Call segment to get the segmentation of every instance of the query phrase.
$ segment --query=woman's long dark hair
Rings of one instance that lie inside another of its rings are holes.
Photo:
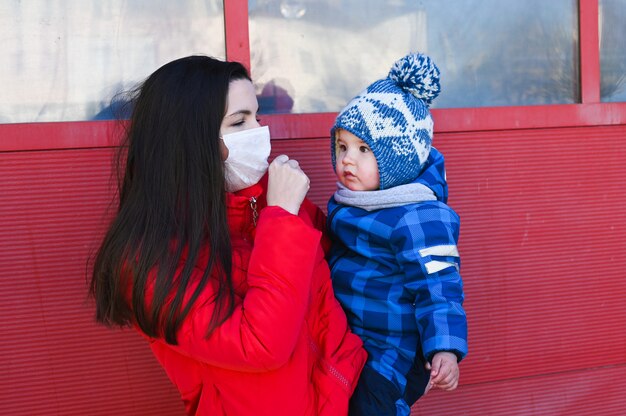
[[[246,70],[240,63],[220,61],[206,56],[189,56],[164,65],[147,78],[136,90],[132,114],[122,150],[126,151],[126,160],[119,190],[119,209],[95,257],[89,293],[96,300],[96,319],[103,324],[125,326],[136,323],[143,332],[152,337],[164,337],[169,344],[176,344],[176,332],[211,277],[218,276],[218,289],[214,298],[215,309],[206,335],[223,323],[233,313],[234,295],[231,270],[231,247],[226,210],[223,164],[219,143],[220,126],[225,115],[230,81],[240,79],[250,79]],[[203,249],[210,251],[203,275],[198,282],[190,278]],[[151,299],[145,296],[150,285],[154,285]],[[182,269],[176,270],[184,255],[186,260]],[[192,296],[185,301],[185,293],[193,288]]]

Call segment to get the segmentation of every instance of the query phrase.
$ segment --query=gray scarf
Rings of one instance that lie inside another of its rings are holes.
[[[338,190],[334,194],[335,200],[339,203],[363,209],[369,211],[399,206],[426,201],[433,201],[437,199],[433,191],[425,185],[418,183],[412,183],[396,186],[385,190],[367,191],[354,191],[350,190],[337,181]]]

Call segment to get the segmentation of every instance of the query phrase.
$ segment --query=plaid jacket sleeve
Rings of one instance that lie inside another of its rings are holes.
[[[391,243],[399,263],[403,269],[406,281],[404,286],[414,295],[415,317],[421,340],[424,358],[430,361],[435,353],[442,351],[454,352],[460,360],[467,354],[467,325],[465,312],[462,306],[464,298],[462,280],[460,274],[460,259],[457,247],[460,223],[458,215],[446,205],[440,202],[429,202],[420,204],[416,208],[405,213],[395,227],[391,236]]]

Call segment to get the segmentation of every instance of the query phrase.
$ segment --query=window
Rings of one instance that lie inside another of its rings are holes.
[[[115,93],[133,86],[161,65],[173,59],[195,53],[212,55],[223,59],[225,55],[224,23],[222,0],[188,0],[177,2],[165,0],[38,0],[26,1],[5,0],[0,7],[0,55],[0,78],[3,82],[0,104],[0,123],[85,120],[111,118],[110,102]]]
[[[249,1],[251,65],[261,96],[262,112],[281,113],[337,112],[351,98],[377,78],[384,77],[394,61],[412,50],[430,54],[442,71],[442,93],[434,103],[433,108],[442,108],[580,103],[578,24],[578,2],[574,0],[538,0],[518,1],[484,0],[476,3],[462,0],[428,1],[393,0],[382,2],[378,0],[259,0]]]
[[[602,101],[609,102],[626,102],[626,48],[623,47],[626,43],[626,0],[600,0],[599,22],[600,44],[601,86],[600,92]]]
[[[111,117],[110,100],[117,91],[128,89],[164,63],[181,56],[197,53],[237,60],[250,67],[265,122],[272,126],[273,137],[290,138],[320,137],[326,134],[326,126],[347,101],[376,78],[385,76],[393,61],[412,49],[429,53],[442,70],[442,93],[434,103],[438,132],[622,124],[626,118],[624,79],[626,61],[624,54],[626,0],[539,0],[517,1],[483,0],[475,3],[462,0],[182,0],[176,3],[164,0],[112,0],[105,3],[94,0],[7,0],[0,3],[0,50],[4,56],[0,63],[0,124],[106,119]],[[25,133],[30,147],[45,147],[36,127],[19,130],[6,126],[3,143],[6,149],[22,149]],[[58,137],[50,141],[67,140],[61,146],[72,145],[76,139]],[[86,129],[102,129],[86,122]],[[89,132],[92,139],[101,135]]]

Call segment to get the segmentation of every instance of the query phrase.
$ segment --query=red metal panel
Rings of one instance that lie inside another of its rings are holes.
[[[626,412],[626,367],[622,365],[574,372],[550,374],[545,376],[519,379],[511,379],[501,382],[470,385],[463,385],[454,392],[432,391],[412,408],[412,416],[441,416],[445,415],[466,416],[593,416],[597,415],[608,416],[623,416]]]
[[[514,107],[491,107],[456,109],[436,109],[432,111],[435,122],[435,131],[440,133],[494,130],[537,129],[564,127],[589,127],[607,125],[626,125],[626,103],[615,103],[609,107],[605,104],[584,104]]]
[[[451,205],[462,217],[460,246],[466,290],[470,332],[470,355],[463,367],[465,382],[474,383],[625,363],[626,345],[626,281],[622,278],[626,265],[626,195],[623,184],[626,173],[626,126],[439,135],[434,142],[446,155]]]
[[[563,127],[589,127],[605,125],[626,125],[626,103],[589,104],[516,107],[503,107],[460,109],[436,109],[432,111],[435,122],[435,133],[441,133],[496,130],[509,130]],[[121,125],[116,121],[88,121],[78,122],[0,124],[0,152],[7,151],[61,149],[101,147],[117,145]],[[303,139],[327,137],[336,116],[336,113],[318,113],[314,114],[272,115],[261,115],[261,123],[269,125],[273,139]]]
[[[0,124],[0,152],[40,150],[68,149],[117,146],[119,141],[114,139],[123,131],[121,124],[116,121],[109,120],[105,121],[63,122],[31,123]]]
[[[603,103],[601,104],[583,104],[561,105],[514,107],[489,107],[473,108],[433,109],[432,113],[435,123],[435,133],[441,133],[496,130],[534,129],[539,128],[598,126],[605,125],[621,125],[626,124],[626,103]],[[272,133],[272,137],[278,139],[289,138],[294,139],[299,138],[326,137],[336,117],[336,113],[318,113],[316,114],[282,115],[267,115],[261,117],[262,123],[269,125]]]
[[[485,403],[493,399],[492,391],[529,391],[530,396],[503,394],[491,415],[502,405],[520,414],[550,414],[552,407],[589,399],[588,391],[573,381],[566,400],[544,389],[547,374],[584,374],[582,370],[625,365],[626,282],[622,277],[626,264],[626,195],[623,191],[626,154],[626,126],[436,134],[435,145],[446,154],[451,195],[450,204],[462,215],[461,247],[470,331],[470,354],[461,367],[464,388],[441,398],[432,406],[456,405],[469,415],[480,407],[463,407],[465,402]],[[94,325],[92,305],[86,300],[85,260],[103,231],[103,214],[110,199],[110,148],[39,152],[0,153],[0,292],[0,312],[6,317],[0,327],[5,340],[0,346],[0,364],[4,370],[0,385],[0,414],[175,414],[182,411],[176,394],[141,339],[135,333],[110,331]],[[274,145],[274,154],[284,152],[298,158],[312,180],[311,198],[323,207],[335,184],[329,160],[329,139],[323,137],[309,140],[277,140]],[[606,395],[601,408],[609,413],[620,403],[617,395]],[[526,413],[525,400],[535,402],[534,413]],[[571,385],[563,378],[554,385],[557,390]],[[607,373],[607,382],[624,387]],[[544,393],[527,386],[542,386]]]
[[[95,248],[104,228],[105,212],[111,198],[110,177],[111,153],[110,149],[61,151],[0,153],[0,308],[2,341],[0,345],[0,414],[7,415],[167,415],[184,414],[181,401],[143,339],[132,331],[109,330],[94,324],[92,303],[87,300],[86,259]]]

